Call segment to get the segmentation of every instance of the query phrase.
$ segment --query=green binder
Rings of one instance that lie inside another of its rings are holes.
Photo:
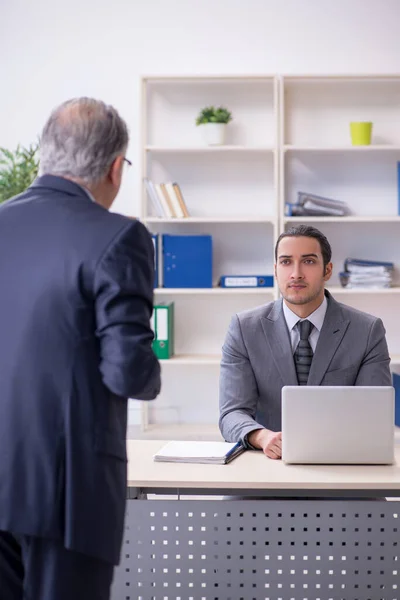
[[[154,306],[152,321],[152,326],[154,333],[154,338],[152,347],[155,354],[159,359],[169,359],[174,353],[174,302],[162,303]]]

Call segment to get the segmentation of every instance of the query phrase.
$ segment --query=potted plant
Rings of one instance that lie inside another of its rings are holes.
[[[25,148],[18,145],[14,152],[0,147],[0,203],[24,191],[33,181],[37,176],[39,167],[38,148],[38,144]]]
[[[220,145],[224,144],[226,130],[226,126],[232,119],[232,115],[225,107],[221,106],[216,108],[213,106],[207,106],[201,110],[196,120],[197,127],[201,124],[205,139],[208,145]]]

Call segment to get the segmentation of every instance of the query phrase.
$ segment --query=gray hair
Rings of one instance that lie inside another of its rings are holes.
[[[78,179],[87,184],[95,184],[106,176],[111,165],[116,157],[125,153],[129,139],[126,123],[121,118],[115,108],[95,99],[83,97],[70,100],[62,104],[53,111],[43,129],[40,144],[40,173],[64,176]]]

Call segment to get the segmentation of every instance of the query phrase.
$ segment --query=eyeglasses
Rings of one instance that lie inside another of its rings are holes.
[[[125,161],[128,165],[130,167],[132,166],[132,162],[128,159],[125,157],[123,157],[123,161]]]

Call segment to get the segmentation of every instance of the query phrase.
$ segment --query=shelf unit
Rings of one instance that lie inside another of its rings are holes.
[[[231,296],[244,295],[271,296],[275,297],[275,290],[272,288],[224,288],[216,286],[212,288],[156,288],[154,291],[155,295],[168,295],[172,294],[177,295],[227,295]]]
[[[240,153],[247,153],[262,152],[275,153],[276,148],[268,146],[245,146],[237,144],[239,145],[208,146],[189,146],[185,147],[173,146],[146,146],[144,151],[155,153],[185,153],[189,152],[198,153],[227,153],[231,152]]]
[[[370,153],[386,151],[400,151],[400,145],[392,144],[387,144],[374,144],[362,146],[341,145],[321,146],[291,145],[287,144],[282,147],[283,152],[307,152],[316,153],[314,152],[323,153],[341,152],[364,153]]]
[[[398,118],[400,99],[400,75],[386,76],[281,76],[280,81],[280,108],[279,112],[280,150],[279,202],[280,206],[280,232],[297,223],[313,224],[325,233],[332,246],[334,274],[327,287],[338,300],[382,318],[386,328],[388,343],[394,368],[399,362],[400,346],[400,327],[398,323],[398,295],[400,291],[400,274],[396,267],[393,289],[345,289],[339,285],[338,274],[342,269],[345,257],[394,261],[395,265],[400,265],[400,218],[398,211],[397,163],[400,159],[400,122]],[[352,210],[353,215],[345,217],[287,217],[284,213],[285,201],[295,202],[297,191],[303,191],[346,201]],[[351,146],[350,121],[373,121],[372,144],[367,146]]]
[[[142,81],[142,176],[157,181],[178,181],[191,216],[185,219],[160,218],[152,214],[144,185],[142,185],[141,218],[153,233],[195,234],[208,233],[213,236],[214,273],[212,289],[155,289],[155,301],[175,301],[176,356],[162,362],[163,390],[155,404],[141,403],[141,425],[143,431],[156,437],[172,431],[177,435],[217,435],[215,425],[218,419],[218,377],[222,343],[231,317],[234,313],[279,298],[278,288],[226,289],[217,286],[221,274],[273,273],[273,248],[278,235],[292,225],[300,223],[314,224],[327,235],[333,249],[334,275],[327,287],[338,300],[383,318],[394,369],[400,368],[400,325],[397,321],[400,274],[396,269],[393,289],[343,289],[337,277],[346,257],[400,261],[397,173],[396,165],[400,158],[400,76],[289,76],[237,76],[144,77]],[[286,217],[284,211],[285,201],[295,201],[298,190],[347,201],[354,214],[346,217]],[[201,129],[194,125],[199,109],[208,104],[226,104],[235,118],[228,128],[227,145],[209,147],[201,140]],[[371,146],[351,146],[349,122],[363,120],[374,121]]]
[[[220,275],[273,273],[273,247],[278,234],[278,79],[273,76],[247,76],[144,77],[142,81],[143,126],[142,137],[142,177],[147,177],[155,182],[178,181],[191,217],[183,219],[159,218],[152,213],[145,187],[142,186],[141,217],[152,233],[195,234],[206,233],[213,237],[213,289],[183,289],[155,288],[155,301],[175,301],[175,357],[162,361],[163,389],[155,404],[141,403],[141,427],[147,431],[181,424],[188,428],[210,428],[214,431],[218,418],[218,379],[221,349],[230,319],[234,313],[276,299],[276,288],[242,289],[226,289],[217,286]],[[201,127],[195,127],[196,116],[202,107],[210,104],[227,106],[234,117],[227,130],[227,144],[223,146],[207,146],[202,139]],[[187,397],[195,408],[191,412]]]

